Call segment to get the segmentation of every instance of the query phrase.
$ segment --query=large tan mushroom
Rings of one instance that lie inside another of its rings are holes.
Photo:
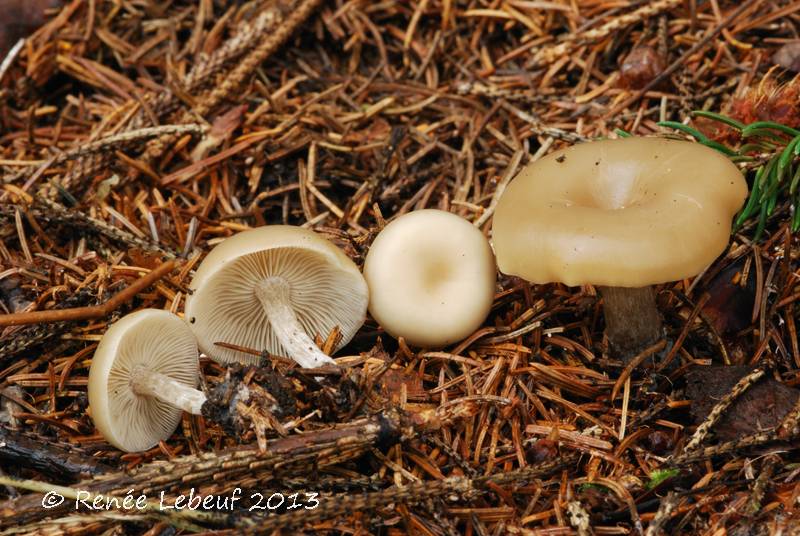
[[[627,360],[662,336],[661,322],[651,285],[697,275],[727,248],[733,215],[741,208],[748,190],[740,170],[723,155],[697,143],[657,138],[629,138],[589,142],[558,151],[524,168],[510,184],[497,204],[493,225],[493,241],[500,271],[538,283],[559,282],[569,285],[596,284],[604,300],[607,336],[613,353]]]
[[[411,344],[427,347],[437,347],[457,342],[469,335],[481,325],[489,313],[494,297],[496,274],[494,257],[488,240],[475,226],[457,215],[440,210],[426,209],[405,214],[389,223],[378,235],[371,246],[364,265],[364,275],[370,290],[370,313],[388,333],[396,337],[402,337]]]
[[[312,231],[292,226],[275,225],[256,228],[234,235],[214,247],[198,268],[190,286],[192,292],[186,301],[185,316],[196,336],[202,352],[220,362],[238,361],[251,364],[257,362],[257,357],[215,344],[221,342],[289,357],[305,368],[314,368],[336,363],[318,348],[312,339],[314,335],[326,336],[335,328],[339,328],[341,336],[337,349],[350,341],[365,320],[368,298],[367,285],[356,265],[335,245]]]
[[[199,376],[198,349],[192,332],[180,318],[166,311],[154,309],[144,309],[125,316],[108,328],[96,350],[91,364],[88,385],[89,404],[95,425],[108,442],[122,450],[132,452],[147,450],[170,436],[179,424],[183,410],[198,415],[206,398],[203,392],[195,389]]]

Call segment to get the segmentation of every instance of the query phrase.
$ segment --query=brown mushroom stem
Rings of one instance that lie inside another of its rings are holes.
[[[662,336],[662,327],[661,318],[656,306],[655,296],[651,286],[635,288],[602,286],[597,287],[603,299],[606,335],[608,339],[612,355],[625,361],[629,361],[644,349],[658,341]]]
[[[130,379],[132,391],[138,395],[152,397],[192,414],[199,415],[203,404],[206,400],[206,395],[201,391],[188,386],[158,372],[139,366],[133,373]]]
[[[291,288],[288,282],[282,277],[269,277],[256,286],[255,293],[261,302],[273,332],[287,352],[289,357],[298,363],[302,368],[316,368],[331,364],[335,365],[335,361],[319,349],[300,324],[290,304]]]

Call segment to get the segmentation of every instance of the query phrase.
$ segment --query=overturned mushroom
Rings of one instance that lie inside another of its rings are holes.
[[[486,318],[493,302],[496,273],[494,258],[488,240],[477,228],[459,216],[444,211],[428,209],[406,214],[389,223],[375,239],[365,260],[364,275],[370,289],[370,313],[388,333],[396,337],[402,336],[411,344],[429,347],[441,346],[456,342],[466,337],[479,327]]]
[[[335,362],[316,346],[312,338],[316,333],[325,336],[338,327],[342,335],[336,350],[348,342],[364,322],[368,299],[367,285],[357,267],[338,247],[315,233],[299,227],[275,225],[255,228],[230,237],[215,247],[200,265],[191,284],[192,293],[186,300],[185,316],[196,335],[201,351],[220,362],[239,362],[254,364],[258,358],[243,352],[215,344],[219,342],[266,351],[291,358],[305,368],[314,368]]]
[[[147,450],[170,436],[179,424],[183,410],[198,415],[206,398],[203,392],[195,389],[199,376],[198,349],[192,332],[180,318],[166,311],[154,309],[144,309],[126,316],[108,328],[95,352],[89,373],[88,394],[92,417],[97,428],[109,443],[124,451],[133,452]]]
[[[604,301],[606,332],[613,354],[626,361],[662,336],[661,322],[651,285],[697,275],[721,253],[728,244],[732,217],[742,205],[748,189],[739,169],[720,153],[696,143],[656,138],[630,138],[583,143],[554,153],[526,167],[508,187],[497,205],[493,225],[494,245],[500,270],[536,283],[561,282],[568,285],[597,284]]]

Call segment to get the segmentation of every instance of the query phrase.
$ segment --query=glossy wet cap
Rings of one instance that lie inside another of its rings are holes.
[[[497,205],[493,222],[493,240],[499,268],[503,273],[519,276],[535,283],[560,282],[570,285],[587,284],[626,287],[638,287],[680,279],[698,274],[726,249],[729,240],[732,220],[747,196],[747,185],[739,169],[721,153],[697,143],[659,138],[626,138],[588,142],[555,152],[525,167],[510,184]]]

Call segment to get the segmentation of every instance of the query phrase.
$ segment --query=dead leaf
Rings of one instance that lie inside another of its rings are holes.
[[[741,394],[725,412],[713,429],[719,439],[726,441],[772,428],[780,424],[785,416],[792,408],[800,395],[800,391],[791,388],[769,377],[764,377]],[[695,367],[687,376],[687,397],[692,400],[691,413],[697,423],[703,422],[711,410],[734,386],[738,381],[753,369],[748,366],[714,366]]]
[[[193,162],[197,162],[203,159],[214,149],[218,147],[231,137],[231,135],[242,123],[247,108],[246,104],[233,107],[233,108],[221,115],[217,116],[207,134],[197,145],[192,151],[191,156]]]

